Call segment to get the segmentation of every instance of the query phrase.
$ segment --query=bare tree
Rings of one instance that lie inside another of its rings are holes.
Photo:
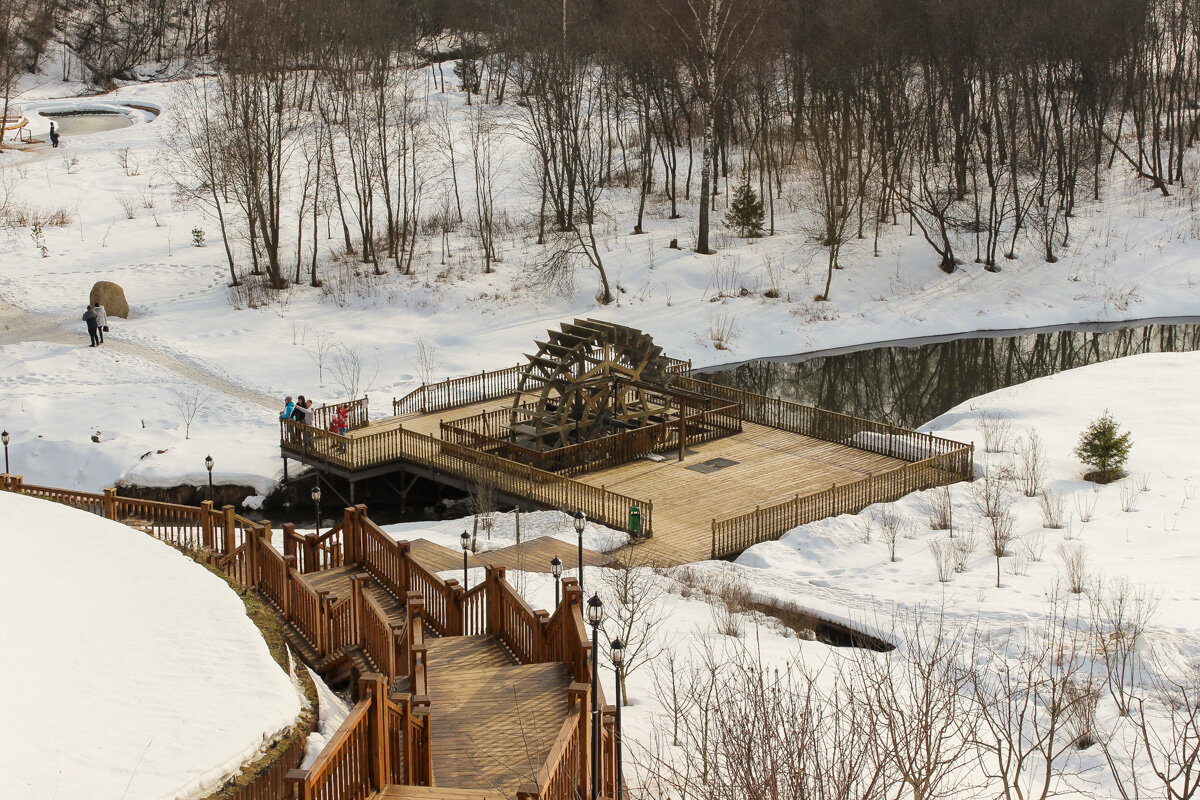
[[[968,691],[970,674],[962,662],[967,655],[962,629],[948,626],[944,615],[920,609],[893,621],[892,629],[898,632],[901,646],[885,655],[859,649],[856,653],[853,686],[857,697],[864,705],[868,729],[888,761],[890,770],[915,800],[937,800],[966,790],[961,773],[975,755],[971,741],[976,725],[976,710]]]
[[[621,639],[626,648],[621,675],[623,704],[629,705],[629,698],[625,686],[625,679],[644,664],[653,662],[664,649],[659,633],[667,618],[660,600],[665,591],[664,578],[654,572],[648,564],[635,565],[627,563],[620,568],[602,571],[606,614],[604,626],[606,636]]]
[[[473,168],[475,201],[474,230],[482,252],[484,273],[490,273],[499,256],[497,240],[498,236],[498,221],[496,205],[499,192],[499,150],[500,126],[495,117],[495,112],[481,105],[475,108],[468,119],[467,132],[470,160]]]
[[[331,350],[330,367],[333,380],[345,397],[352,401],[368,393],[373,387],[380,369],[380,364],[377,354],[372,363],[365,362],[361,350],[357,346],[338,344]]]
[[[1075,744],[1070,717],[1088,698],[1076,689],[1088,674],[1087,631],[1077,625],[1059,588],[1051,594],[1046,614],[1038,625],[996,635],[978,634],[975,641],[977,667],[971,672],[971,688],[980,722],[974,741],[985,776],[999,783],[1001,796],[1008,800],[1045,800],[1060,793],[1064,788],[1060,768],[1062,755]]]
[[[1121,717],[1132,712],[1141,663],[1140,651],[1146,629],[1156,609],[1158,600],[1143,587],[1132,584],[1127,577],[1105,581],[1097,580],[1090,593],[1092,622],[1097,647],[1104,660],[1107,687]]]
[[[185,439],[190,439],[190,427],[198,413],[207,403],[211,398],[210,394],[197,385],[185,391],[176,391],[172,404],[179,414],[185,427]]]

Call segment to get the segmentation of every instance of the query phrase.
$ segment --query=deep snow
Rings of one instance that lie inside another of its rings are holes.
[[[7,611],[0,619],[0,639],[4,644],[4,667],[0,674],[0,704],[7,723],[0,727],[0,796],[3,800],[125,798],[129,800],[185,799],[204,796],[255,756],[266,742],[293,724],[304,701],[295,683],[272,658],[258,628],[247,618],[243,603],[224,581],[173,549],[124,525],[44,500],[0,492],[0,548],[0,602]]]

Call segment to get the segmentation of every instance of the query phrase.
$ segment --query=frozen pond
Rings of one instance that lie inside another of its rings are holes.
[[[97,133],[123,128],[132,125],[132,120],[124,114],[105,112],[66,112],[62,113],[45,113],[41,115],[58,123],[59,131],[62,136],[72,136]]]

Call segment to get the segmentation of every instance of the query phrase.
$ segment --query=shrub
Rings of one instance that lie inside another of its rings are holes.
[[[1123,474],[1123,468],[1132,445],[1131,434],[1127,431],[1121,432],[1117,423],[1110,412],[1106,411],[1100,417],[1093,421],[1082,434],[1074,453],[1084,464],[1093,469],[1084,476],[1088,479],[1101,483],[1111,483]]]
[[[738,187],[735,191],[725,218],[726,224],[738,230],[739,236],[744,237],[758,237],[762,235],[764,222],[764,213],[763,204],[748,182]]]

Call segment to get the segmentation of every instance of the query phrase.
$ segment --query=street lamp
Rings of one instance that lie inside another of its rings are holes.
[[[588,624],[592,625],[592,700],[591,704],[592,724],[592,779],[591,796],[592,800],[598,800],[600,784],[599,776],[601,762],[600,755],[600,717],[598,707],[598,632],[604,615],[603,603],[596,593],[587,602],[586,616]]]
[[[320,537],[320,509],[321,489],[318,483],[313,485],[310,495],[314,503],[315,529],[316,536]]]
[[[213,489],[212,474],[215,461],[212,456],[208,455],[203,461],[208,473],[208,495],[207,499],[211,502],[213,498]]]
[[[580,510],[574,514],[574,525],[578,538],[578,558],[579,580],[580,588],[583,589],[583,534],[586,523],[586,515]]]
[[[5,457],[5,474],[10,474],[9,461],[9,451],[8,451],[10,439],[10,433],[5,429],[0,435],[0,440],[3,444]]]
[[[551,572],[555,580],[555,609],[560,605],[560,594],[561,590],[560,586],[563,569],[563,563],[559,557],[555,555],[550,562]]]
[[[614,667],[616,675],[615,684],[616,729],[614,738],[615,744],[616,779],[616,800],[622,800],[623,796],[621,741],[621,719],[623,666],[625,654],[625,645],[619,637],[610,642],[610,660]]]
[[[468,553],[470,549],[471,541],[471,536],[465,528],[460,537],[460,541],[463,552],[463,569],[464,577],[463,584],[464,588],[469,588],[468,577]]]

